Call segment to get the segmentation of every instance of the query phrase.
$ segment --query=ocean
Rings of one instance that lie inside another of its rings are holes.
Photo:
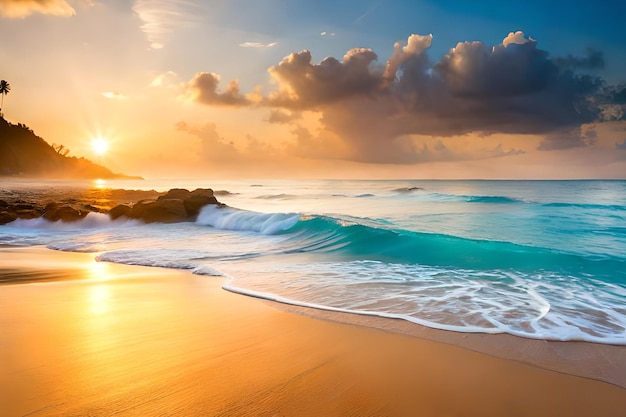
[[[111,181],[97,185],[103,187],[165,191],[171,188],[213,188],[227,208],[205,207],[195,223],[149,224],[120,219],[111,222],[105,214],[92,213],[77,223],[50,223],[43,219],[19,220],[0,227],[0,245],[44,245],[54,250],[92,252],[99,261],[190,270],[209,279],[222,279],[226,290],[285,303],[321,309],[402,319],[433,328],[461,332],[506,333],[527,338],[626,345],[626,181],[611,180],[565,181],[310,180]],[[17,188],[89,187],[88,183],[15,181],[2,186]]]

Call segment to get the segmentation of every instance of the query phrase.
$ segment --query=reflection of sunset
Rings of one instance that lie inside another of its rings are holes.
[[[94,260],[86,265],[86,275],[87,279],[92,280],[96,280],[101,281],[110,279],[110,264],[106,262],[99,262]]]
[[[110,290],[107,285],[96,285],[91,288],[89,292],[89,310],[91,313],[99,315],[107,313],[109,309]]]
[[[94,187],[97,189],[103,189],[106,187],[107,183],[107,181],[103,179],[97,179],[95,180],[94,181]]]

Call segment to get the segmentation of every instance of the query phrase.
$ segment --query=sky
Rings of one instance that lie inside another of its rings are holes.
[[[49,143],[64,144],[72,156],[85,157],[119,172],[151,178],[464,178],[525,179],[626,178],[626,30],[623,26],[626,3],[613,1],[577,2],[528,0],[523,2],[420,0],[210,0],[0,0],[0,78],[11,84],[1,112],[8,121],[25,123]],[[97,139],[108,142],[107,152],[97,155],[92,143]]]

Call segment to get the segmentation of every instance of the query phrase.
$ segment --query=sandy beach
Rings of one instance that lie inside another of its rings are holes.
[[[626,409],[625,348],[621,346],[533,341],[502,335],[472,335],[435,331],[399,321],[316,312],[275,304],[222,290],[223,278],[194,275],[183,271],[95,262],[95,254],[57,252],[39,247],[23,248],[1,247],[0,256],[0,415],[5,416],[166,416],[607,416],[623,416]]]

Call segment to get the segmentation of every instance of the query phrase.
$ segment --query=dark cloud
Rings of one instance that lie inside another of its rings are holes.
[[[626,84],[619,84],[621,85],[611,87],[607,87],[606,92],[607,96],[606,100],[608,103],[622,105],[626,105]]]
[[[312,58],[311,53],[307,50],[291,54],[283,59],[279,64],[270,68],[269,72],[279,83],[282,88],[269,96],[268,105],[298,109],[303,108],[311,108],[356,95],[366,95],[374,92],[379,88],[381,73],[374,72],[371,64],[377,60],[377,55],[369,49],[360,48],[348,51],[341,62],[332,57],[325,58],[320,64],[311,64]]]
[[[193,100],[205,104],[212,105],[241,106],[250,104],[250,101],[240,93],[238,83],[236,80],[230,82],[225,92],[221,93],[217,92],[217,90],[220,78],[218,74],[203,72],[198,72],[190,81],[185,84],[184,88],[187,95]]]
[[[603,52],[589,47],[585,52],[586,56],[580,57],[569,55],[562,57],[558,57],[554,59],[555,64],[563,68],[591,70],[596,69],[603,69],[605,66],[605,62]]]
[[[608,89],[601,78],[583,71],[602,68],[604,61],[602,52],[590,49],[581,57],[570,56],[554,58],[538,47],[537,41],[521,32],[511,32],[497,46],[489,46],[481,42],[460,42],[437,62],[432,63],[427,54],[433,35],[411,35],[406,43],[396,42],[392,55],[385,64],[378,63],[376,54],[368,49],[351,49],[341,61],[329,56],[316,65],[309,51],[294,52],[268,71],[278,84],[277,90],[262,98],[258,104],[273,109],[268,122],[288,121],[285,113],[276,112],[311,110],[320,112],[323,130],[338,137],[342,144],[347,159],[366,162],[414,163],[437,155],[443,158],[446,153],[444,149],[430,149],[414,141],[416,136],[450,137],[471,133],[481,136],[496,134],[532,134],[545,136],[539,150],[552,150],[588,146],[595,142],[595,138],[581,131],[581,126],[598,121],[609,113],[613,119],[623,117],[625,112],[613,107],[626,100],[626,87]],[[313,142],[323,136],[305,137],[300,133],[294,134],[304,150],[318,149]],[[211,93],[204,103],[216,102],[217,77],[213,76],[205,89]],[[500,150],[497,154],[503,156],[509,154]]]
[[[298,112],[288,112],[280,110],[272,109],[266,121],[270,123],[280,123],[285,124],[290,123],[296,120],[301,119],[302,115]]]
[[[595,144],[597,137],[595,130],[588,130],[583,132],[580,127],[574,127],[576,128],[566,129],[548,134],[544,138],[537,149],[549,151],[552,150],[571,149],[572,148],[589,146]]]

